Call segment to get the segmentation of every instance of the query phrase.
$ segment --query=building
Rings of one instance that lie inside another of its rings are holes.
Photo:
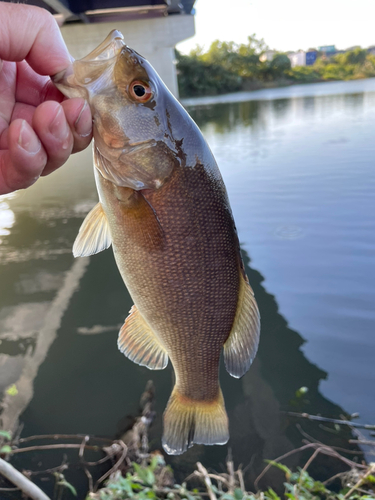
[[[306,52],[302,51],[299,51],[294,53],[288,54],[289,60],[290,58],[291,66],[292,68],[298,66],[305,66],[306,64]]]
[[[44,8],[53,14],[61,27],[62,34],[70,52],[74,58],[84,57],[104,40],[111,30],[116,29],[123,32],[125,43],[149,60],[173,94],[178,98],[178,88],[174,49],[176,44],[195,35],[193,0],[31,0],[27,2]]]
[[[288,56],[291,62],[291,66],[292,68],[298,66],[310,66],[314,64],[317,58],[317,51],[313,50],[307,52],[300,50],[300,51],[293,53],[289,53]]]
[[[317,51],[315,50],[310,51],[306,52],[306,66],[311,66],[316,62],[317,56]]]
[[[330,56],[335,54],[337,51],[335,45],[328,45],[324,46],[320,46],[318,47],[318,51],[323,52],[326,56]]]
[[[268,61],[272,61],[274,57],[277,53],[277,51],[273,50],[266,50],[259,58],[259,60],[262,62]]]

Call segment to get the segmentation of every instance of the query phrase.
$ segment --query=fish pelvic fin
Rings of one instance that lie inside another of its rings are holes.
[[[183,453],[194,444],[217,445],[226,443],[229,438],[228,423],[228,419],[224,404],[223,396],[220,387],[217,399],[212,401],[199,401],[188,398],[181,394],[175,386],[171,395],[166,409],[164,413],[164,432],[162,440],[162,444],[165,451],[170,455],[178,455]]]
[[[73,253],[74,257],[89,256],[100,252],[108,248],[112,242],[108,222],[101,204],[100,201],[88,214],[81,226],[73,246]]]
[[[246,276],[240,270],[240,283],[237,309],[233,325],[229,336],[224,345],[224,359],[226,368],[229,374],[236,378],[242,377],[248,370],[256,354],[258,348],[260,331],[260,315],[253,291],[249,284]]]
[[[118,347],[120,351],[132,361],[153,370],[160,370],[165,368],[168,363],[168,357],[167,353],[157,337],[141,314],[139,312],[136,306],[133,306],[123,326],[120,331],[118,339]]]

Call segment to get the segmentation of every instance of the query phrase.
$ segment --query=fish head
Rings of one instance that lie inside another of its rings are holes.
[[[122,34],[115,29],[96,49],[87,56],[73,62],[70,68],[54,77],[54,83],[67,97],[83,97],[88,101],[93,115],[93,130],[95,146],[98,152],[96,166],[103,176],[117,185],[136,189],[159,188],[169,177],[174,167],[184,161],[184,153],[182,148],[184,121],[193,122],[164,84],[159,76],[148,61],[124,43]]]

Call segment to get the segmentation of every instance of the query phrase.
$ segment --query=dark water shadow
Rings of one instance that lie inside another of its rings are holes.
[[[276,298],[263,287],[264,276],[250,267],[250,260],[244,249],[242,252],[247,274],[255,294],[262,318],[261,339],[257,356],[248,373],[240,380],[232,379],[221,366],[221,381],[230,423],[230,439],[226,447],[194,447],[181,457],[170,459],[180,479],[187,475],[198,459],[216,470],[224,471],[229,447],[236,465],[242,464],[246,483],[249,488],[253,488],[254,481],[266,465],[265,460],[276,458],[291,450],[301,447],[304,439],[301,430],[327,445],[345,448],[361,454],[357,447],[348,444],[348,440],[354,437],[348,428],[342,427],[339,431],[328,424],[324,426],[314,422],[288,417],[284,412],[289,411],[319,414],[335,418],[350,417],[343,408],[323,396],[319,390],[320,381],[326,379],[328,374],[307,359],[300,348],[305,341],[298,332],[290,328],[285,318],[280,314]],[[315,461],[309,470],[318,477],[327,478],[343,470],[342,464],[338,461],[322,457]],[[278,470],[272,469],[260,483],[261,487],[272,487],[279,492],[285,478]],[[292,456],[286,463],[292,467],[305,464],[311,452]],[[309,390],[303,398],[296,398],[296,391],[303,386]]]
[[[150,433],[151,449],[161,449],[162,415],[172,387],[172,371],[170,366],[162,372],[152,372],[129,361],[117,349],[118,328],[133,304],[117,270],[111,251],[102,252],[87,261],[55,328],[48,352],[41,358],[46,325],[38,326],[37,320],[47,318],[62,290],[66,289],[67,276],[73,279],[82,259],[73,260],[69,249],[80,222],[76,218],[64,219],[53,224],[21,213],[7,242],[9,247],[18,246],[21,257],[3,267],[2,293],[4,309],[33,311],[34,325],[28,320],[30,331],[23,329],[0,344],[0,354],[9,364],[8,375],[19,369],[18,387],[21,397],[24,386],[31,387],[30,401],[19,417],[24,426],[22,436],[59,433],[78,433],[115,438],[123,428],[127,418],[137,414],[139,398],[148,380],[153,379],[156,389],[156,418]],[[181,457],[166,457],[167,462],[172,464],[179,482],[192,472],[197,460],[214,469],[223,470],[229,446],[236,465],[244,464],[246,482],[249,488],[264,466],[264,460],[274,458],[301,445],[303,438],[294,419],[286,417],[283,411],[291,410],[336,417],[346,414],[344,409],[324,397],[319,390],[319,384],[328,374],[307,360],[301,349],[304,341],[301,335],[289,327],[285,318],[280,314],[276,300],[263,286],[264,277],[251,267],[247,254],[243,252],[246,269],[261,311],[262,321],[261,341],[257,357],[249,372],[240,380],[233,379],[221,367],[221,382],[230,421],[231,438],[227,446],[195,446]],[[66,474],[67,479],[78,488],[79,498],[84,498],[87,491],[87,478],[78,463],[77,452],[53,451],[18,455],[13,462],[17,467],[40,471],[60,465],[65,453],[73,466]],[[346,447],[348,438],[353,437],[347,429],[328,429],[311,422],[302,421],[301,428],[325,444]],[[342,469],[341,464],[323,459],[316,462],[316,473],[329,477]],[[261,485],[281,486],[283,477],[273,470]],[[38,238],[35,251],[39,258],[21,254],[35,239],[35,233]],[[37,480],[49,495],[53,493],[53,479],[47,475],[48,481]],[[305,398],[296,400],[295,393],[302,385],[309,388]],[[305,464],[306,457],[293,456],[290,465]],[[44,258],[39,246],[52,252],[49,258]],[[63,241],[63,255],[53,253]],[[22,372],[22,364],[27,357],[29,370]],[[88,454],[86,458],[92,460],[99,458],[97,454]]]

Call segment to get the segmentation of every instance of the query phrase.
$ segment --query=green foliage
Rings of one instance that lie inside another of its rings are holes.
[[[241,86],[241,77],[227,70],[219,64],[213,62],[205,61],[198,53],[188,56],[183,55],[176,51],[179,90],[181,96],[200,95],[213,95],[225,92],[234,92],[240,90]]]
[[[10,395],[11,396],[16,396],[18,394],[18,390],[15,384],[12,384],[11,386],[6,389],[6,394]]]
[[[10,441],[12,438],[11,432],[3,430],[0,430],[0,437],[4,437],[6,440]]]
[[[347,487],[338,492],[331,491],[321,482],[313,479],[306,470],[299,468],[297,472],[293,472],[286,466],[277,462],[271,461],[267,462],[283,471],[286,477],[286,481],[284,484],[285,490],[283,498],[291,500],[375,500],[375,495],[371,495],[371,490],[368,494],[365,490],[352,489]],[[363,481],[361,482],[361,486],[368,484],[371,485],[371,480],[368,479],[373,475],[364,475]],[[273,500],[282,500],[273,491],[269,490],[266,494],[271,495]],[[271,496],[267,497],[271,500]]]
[[[11,432],[3,430],[0,430],[0,438],[4,438],[0,441],[3,443],[5,441],[11,441],[12,437]],[[11,447],[9,444],[2,444],[4,445],[0,446],[0,454],[8,454],[12,452],[12,448]]]
[[[285,73],[291,69],[291,64],[290,60],[286,54],[278,53],[280,54],[276,54],[273,58],[268,64],[269,75],[271,79],[275,79],[282,78],[285,74]]]
[[[11,446],[7,445],[5,445],[0,448],[0,454],[7,454],[12,452],[12,450]]]
[[[358,48],[327,58],[324,54],[318,53],[318,58],[313,66],[303,66],[291,68],[289,57],[283,53],[276,53],[271,61],[260,61],[259,57],[268,49],[263,39],[259,40],[253,34],[245,44],[215,40],[206,52],[199,46],[186,55],[176,52],[179,88],[181,97],[213,95],[275,84],[300,83],[308,83],[331,80],[345,80],[371,77],[375,77],[375,56],[369,53],[364,49]]]
[[[323,483],[312,478],[306,470],[299,468],[295,473],[283,464],[271,460],[267,463],[279,469],[285,474],[284,493],[280,495],[271,488],[263,492],[249,493],[236,486],[232,493],[221,488],[221,481],[217,485],[213,484],[209,487],[218,500],[371,500],[375,500],[375,496],[371,492],[371,488],[368,492],[362,489],[366,487],[373,488],[375,477],[371,474],[364,474],[361,483],[361,490],[355,489],[351,492],[351,487],[347,487],[339,492],[330,491]],[[188,490],[186,483],[167,486],[158,486],[158,477],[161,477],[166,467],[161,455],[146,465],[132,464],[133,469],[124,479],[119,472],[108,482],[105,488],[101,490],[95,498],[102,500],[123,500],[127,499],[138,500],[157,500],[161,499],[176,500],[205,500],[208,492],[195,489]]]
[[[365,49],[357,48],[356,49],[334,56],[333,59],[336,62],[341,65],[362,65],[365,61],[367,57],[367,52]]]
[[[55,473],[56,483],[57,486],[63,488],[61,489],[66,489],[72,493],[76,498],[77,496],[77,492],[74,486],[66,480],[63,474],[59,473]]]

